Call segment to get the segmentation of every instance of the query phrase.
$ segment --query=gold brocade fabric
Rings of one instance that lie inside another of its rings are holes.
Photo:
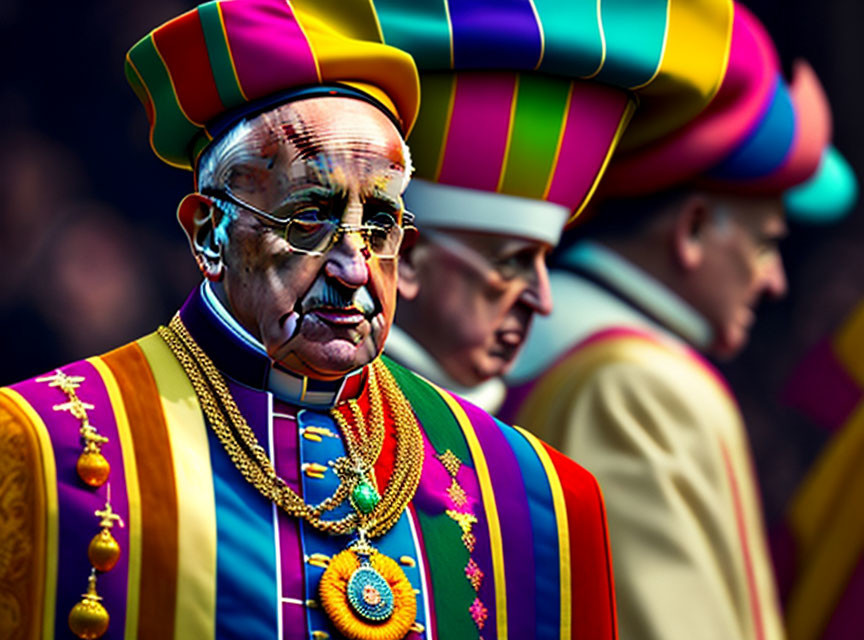
[[[42,613],[34,604],[41,601],[44,554],[44,499],[37,472],[41,467],[41,459],[33,431],[25,417],[19,415],[17,410],[7,405],[7,401],[0,395],[0,638],[11,640],[30,638],[40,626],[38,620]]]

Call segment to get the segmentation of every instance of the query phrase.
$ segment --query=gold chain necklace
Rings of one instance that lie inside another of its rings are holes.
[[[219,371],[188,332],[179,316],[175,315],[168,327],[160,327],[158,332],[177,358],[187,374],[211,426],[234,464],[248,482],[290,515],[302,518],[316,529],[330,534],[345,535],[361,529],[364,537],[379,537],[393,526],[416,491],[422,469],[423,443],[419,427],[410,406],[387,368],[378,359],[370,365],[369,390],[371,418],[368,433],[363,433],[361,428],[366,422],[356,400],[346,401],[358,428],[353,431],[338,406],[329,412],[342,431],[349,459],[336,461],[335,468],[342,481],[333,495],[316,505],[309,505],[278,476],[273,465],[237,406]],[[382,448],[385,431],[381,395],[387,398],[395,423],[396,447],[394,469],[383,494],[370,511],[365,513],[355,508],[354,512],[338,520],[325,520],[321,516],[351,497],[352,491],[359,483],[372,481],[372,467]]]

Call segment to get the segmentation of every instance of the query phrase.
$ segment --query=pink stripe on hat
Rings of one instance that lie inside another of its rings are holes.
[[[441,170],[438,177],[440,182],[456,186],[495,192],[497,190],[508,140],[516,81],[516,73],[489,73],[457,76],[453,110]]]
[[[572,207],[573,203],[584,203],[594,187],[606,164],[606,159],[615,148],[616,139],[629,118],[625,113],[635,105],[631,96],[606,85],[598,84],[580,83],[577,91],[572,91],[556,166],[553,170],[547,197],[548,201]],[[578,216],[579,209],[573,213]]]
[[[299,86],[318,83],[320,79],[314,58],[307,39],[295,18],[292,9],[287,2],[253,1],[242,2],[223,2],[221,6],[228,43],[241,87],[245,95],[262,96],[274,93],[288,86]]]

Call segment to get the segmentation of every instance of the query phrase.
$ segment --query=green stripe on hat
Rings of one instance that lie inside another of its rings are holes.
[[[510,142],[507,154],[507,159],[499,191],[513,195],[543,200],[545,187],[552,169],[564,119],[571,82],[562,79],[532,74],[520,74],[515,112],[511,128]]]
[[[142,82],[141,78],[128,57],[127,57],[124,64],[124,73],[134,93],[145,107],[146,113],[149,121],[153,119],[154,107],[149,95]]]
[[[455,89],[457,75],[448,73],[430,74],[421,77],[421,93],[423,105],[412,133],[408,140],[412,153],[412,159],[416,176],[433,180],[437,178],[443,152],[447,140],[449,121]]]
[[[190,160],[187,151],[183,149],[178,150],[177,140],[190,140],[200,133],[201,129],[189,120],[181,109],[169,75],[155,45],[152,34],[138,42],[129,53],[129,59],[151,98],[156,112],[154,116],[159,122],[159,127],[152,127],[151,143],[154,151],[166,163],[183,168],[188,168]],[[161,93],[155,95],[151,87],[157,87]],[[143,76],[151,79],[150,86],[143,80]]]
[[[220,98],[225,105],[238,105],[246,101],[238,81],[225,35],[224,26],[219,3],[215,2],[203,4],[197,9],[203,30],[212,72]]]
[[[425,70],[440,70],[449,69],[452,65],[452,35],[446,0],[414,0],[409,4],[402,0],[376,0],[375,6],[385,41],[388,45],[395,46],[411,53],[419,67]]]

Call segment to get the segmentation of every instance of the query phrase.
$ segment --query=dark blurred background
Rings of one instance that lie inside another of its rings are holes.
[[[0,0],[0,48],[6,61],[0,95],[0,384],[10,383],[76,359],[102,352],[146,333],[168,320],[199,278],[174,215],[176,204],[191,188],[191,174],[161,164],[149,149],[145,114],[122,75],[126,49],[155,26],[195,4],[178,0],[117,0],[35,3],[23,0]],[[845,222],[828,229],[794,228],[784,250],[792,293],[783,301],[764,306],[749,349],[733,363],[721,366],[738,394],[751,434],[769,521],[776,519],[801,476],[828,436],[777,402],[788,373],[814,343],[833,330],[864,293],[864,212],[860,206]],[[864,131],[859,124],[859,62],[864,60],[864,4],[858,0],[754,0],[745,3],[760,16],[774,36],[787,69],[796,56],[810,60],[826,87],[835,115],[835,143],[860,175],[864,175]]]

